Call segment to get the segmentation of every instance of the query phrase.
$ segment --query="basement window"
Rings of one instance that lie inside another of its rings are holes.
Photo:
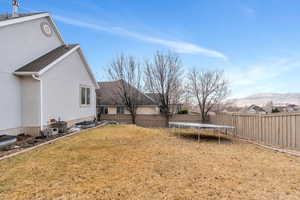
[[[90,105],[91,101],[90,100],[91,93],[91,89],[87,87],[80,87],[80,99],[81,105]]]

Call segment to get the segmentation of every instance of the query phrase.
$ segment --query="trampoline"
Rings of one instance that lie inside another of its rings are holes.
[[[220,133],[225,133],[227,136],[228,130],[232,130],[236,128],[232,126],[218,125],[212,124],[208,124],[195,123],[181,122],[169,122],[169,128],[189,129],[204,130],[213,130],[215,134],[215,131],[219,132],[218,133],[218,139],[219,145],[221,142],[221,138]],[[197,131],[198,135],[198,142],[200,142],[201,136],[200,138],[200,133],[201,132]],[[180,133],[179,136],[180,138]]]

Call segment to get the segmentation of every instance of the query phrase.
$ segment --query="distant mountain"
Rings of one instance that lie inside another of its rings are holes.
[[[242,107],[249,106],[253,104],[260,106],[263,106],[269,102],[272,101],[274,105],[282,105],[291,104],[300,105],[300,93],[259,93],[261,94],[256,94],[243,98],[235,99],[231,99],[227,101],[227,103],[233,106]]]

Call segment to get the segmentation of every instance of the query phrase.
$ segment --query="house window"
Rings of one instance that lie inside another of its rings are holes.
[[[90,105],[90,88],[86,88],[86,99],[87,105]]]
[[[108,114],[108,107],[106,106],[101,106],[100,109],[100,114]]]
[[[86,104],[85,101],[86,103],[85,99],[86,100],[85,96],[86,92],[86,88],[81,88],[81,104],[84,105]]]
[[[81,87],[80,90],[81,93],[80,96],[81,105],[90,105],[91,101],[90,103],[91,89],[86,87]]]
[[[124,106],[117,106],[117,114],[124,114],[125,113],[125,109]]]

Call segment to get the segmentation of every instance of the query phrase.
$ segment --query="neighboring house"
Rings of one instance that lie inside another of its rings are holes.
[[[98,83],[99,87],[100,88],[96,90],[97,98],[97,103],[98,113],[101,114],[107,114],[111,115],[120,114],[130,114],[123,102],[121,96],[120,97],[121,80],[117,81],[107,82],[100,82]],[[140,96],[140,102],[138,103],[137,114],[143,114],[148,115],[159,114],[160,112],[159,108],[151,98],[141,92],[137,90]]]
[[[50,119],[60,119],[68,122],[71,124],[75,122],[94,118],[96,114],[96,101],[95,90],[98,85],[86,60],[78,44],[72,45],[66,45],[51,17],[48,13],[32,13],[30,14],[20,14],[14,17],[10,15],[0,15],[0,58],[1,62],[0,77],[0,90],[2,95],[0,107],[0,135],[4,134],[17,135],[21,133],[30,134],[37,134],[46,127]]]
[[[250,105],[252,106],[248,107],[246,112],[248,113],[255,114],[266,114],[267,113],[262,107],[255,105]]]
[[[265,111],[269,113],[284,112],[298,112],[299,110],[299,106],[298,106],[294,104],[287,104],[289,103],[284,104],[280,103],[282,104],[274,104],[276,105],[270,104],[265,106],[264,109]]]
[[[279,112],[295,112],[299,111],[299,106],[298,106],[294,104],[286,104],[284,105],[275,105],[273,106],[273,110],[277,110]]]
[[[226,107],[222,110],[221,111],[221,112],[228,113],[237,113],[241,111],[242,109],[243,108],[232,106],[228,106]]]
[[[299,106],[294,104],[288,104],[285,109],[286,112],[298,112],[299,110]]]
[[[188,112],[188,114],[200,114],[200,109],[198,105],[194,104],[183,104],[178,108],[182,110],[187,110]]]
[[[160,105],[161,104],[160,97],[158,93],[146,93],[144,94],[154,100],[157,105]],[[171,111],[174,115],[175,114],[182,110],[183,106],[183,104],[179,104],[180,103],[176,104],[172,104],[171,107]]]

